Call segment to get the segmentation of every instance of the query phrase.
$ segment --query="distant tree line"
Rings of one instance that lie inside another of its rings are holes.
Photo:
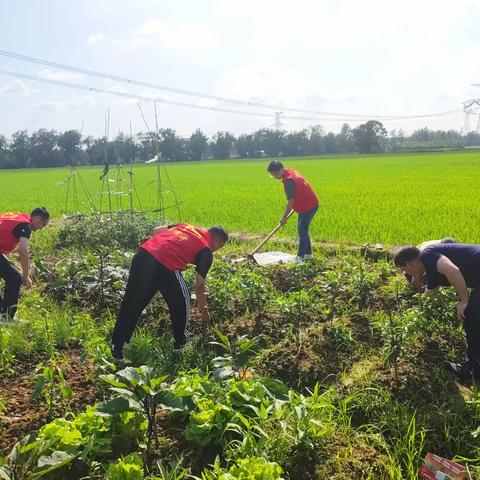
[[[29,134],[27,130],[16,131],[10,138],[0,135],[0,168],[22,168],[53,167],[71,165],[98,165],[107,162],[111,164],[148,161],[158,153],[164,161],[196,161],[207,159],[247,158],[361,153],[366,154],[372,153],[464,148],[470,146],[480,146],[480,135],[473,131],[464,136],[454,130],[444,131],[435,131],[425,128],[414,131],[411,135],[406,135],[400,130],[392,130],[389,134],[381,122],[372,120],[353,128],[344,123],[339,133],[326,133],[320,125],[297,131],[288,131],[269,129],[262,129],[250,134],[242,134],[237,137],[227,131],[219,131],[209,139],[199,128],[187,138],[179,136],[175,130],[169,128],[161,129],[157,132],[141,132],[132,137],[121,133],[109,141],[102,137],[82,136],[76,129],[61,133],[54,130],[40,129]]]

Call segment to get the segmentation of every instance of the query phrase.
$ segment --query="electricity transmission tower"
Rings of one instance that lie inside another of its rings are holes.
[[[282,129],[283,125],[282,119],[283,115],[283,112],[279,111],[274,113],[274,122],[273,127],[274,125],[275,130],[279,131]]]
[[[476,98],[463,102],[464,120],[464,134],[468,134],[471,131],[475,131],[476,133],[480,133],[480,98]],[[475,129],[471,128],[470,121],[470,116],[475,115],[477,119]],[[480,84],[471,84],[475,87],[480,87]]]
[[[464,121],[464,125],[463,130],[465,135],[472,131],[476,131],[474,132],[480,133],[480,98],[478,99],[473,99],[463,102]],[[476,118],[476,124],[474,128],[471,127],[470,119],[472,115]]]

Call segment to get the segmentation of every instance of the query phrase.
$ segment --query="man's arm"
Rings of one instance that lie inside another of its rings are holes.
[[[433,295],[433,294],[437,292],[438,288],[439,287],[436,287],[432,289],[425,288],[424,293],[425,296],[429,297]]]
[[[207,299],[205,293],[205,278],[201,275],[198,272],[196,276],[195,290],[197,302],[197,306],[200,311],[201,317],[203,321],[210,321],[210,314],[208,310]]]
[[[448,279],[449,283],[454,287],[456,292],[460,299],[457,311],[459,318],[464,319],[464,312],[469,300],[469,294],[464,277],[460,270],[450,259],[445,256],[441,256],[437,263],[437,271]]]
[[[30,261],[29,244],[29,240],[25,237],[20,237],[19,241],[19,245],[20,261],[22,269],[22,282],[25,287],[29,288],[32,286],[32,282],[30,278]]]
[[[153,229],[153,233],[154,235],[162,232],[168,229],[169,228],[168,225],[164,225],[162,226],[158,226]]]
[[[284,214],[280,221],[281,226],[285,225],[288,220],[288,215],[292,212],[293,208],[293,204],[295,199],[296,193],[296,186],[293,180],[287,179],[284,184],[285,193],[287,198],[287,203]]]
[[[197,274],[196,276],[195,291],[197,302],[197,306],[200,311],[201,317],[203,321],[209,321],[210,319],[205,291],[206,278],[209,270],[213,262],[213,256],[212,251],[208,248],[203,248],[197,255],[195,260],[196,264],[196,270]]]
[[[289,217],[289,214],[292,212],[293,208],[294,198],[288,200],[286,208],[284,214],[281,219],[280,222],[281,226],[285,225]]]

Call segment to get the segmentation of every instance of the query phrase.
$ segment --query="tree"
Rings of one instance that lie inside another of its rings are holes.
[[[29,166],[30,154],[30,146],[31,148],[30,139],[27,130],[21,130],[13,133],[12,138],[10,145],[10,168],[24,168]]]
[[[104,163],[105,153],[104,155],[106,138],[94,138],[89,136],[84,139],[83,144],[85,150],[89,157],[89,163],[92,165],[99,165]]]
[[[159,129],[159,136],[160,140],[159,145],[159,149],[161,157],[164,161],[180,161],[185,159],[185,154],[183,146],[184,145],[182,139],[179,138],[176,133],[173,129],[168,128],[166,129]]]
[[[62,166],[62,155],[57,145],[57,140],[58,136],[55,130],[40,129],[35,132],[33,132],[30,138],[31,146],[31,162],[33,167],[47,167]]]
[[[7,168],[9,165],[10,155],[9,155],[7,138],[5,136],[1,135],[0,136],[0,168]]]
[[[294,132],[290,132],[286,135],[284,144],[284,148],[283,152],[285,156],[294,156],[309,155],[309,137],[308,132],[305,128],[304,130]]]
[[[480,146],[480,134],[476,132],[470,132],[465,136],[465,140],[464,142],[465,146]]]
[[[241,134],[236,141],[236,148],[238,155],[242,158],[250,158],[255,157],[255,145],[254,138],[252,134]]]
[[[433,132],[426,127],[423,128],[419,129],[418,129],[414,131],[410,137],[413,141],[414,140],[421,142],[425,142],[433,140]]]
[[[219,131],[213,137],[210,146],[213,158],[218,159],[229,159],[232,153],[233,145],[234,147],[235,137],[231,133],[227,132]]]
[[[355,141],[353,131],[348,123],[343,124],[340,132],[337,137],[338,150],[342,153],[349,153],[355,151]]]
[[[140,157],[143,161],[147,161],[153,158],[157,154],[159,147],[160,139],[156,132],[140,132],[137,136],[139,140],[139,151]]]
[[[310,146],[309,153],[313,155],[320,155],[325,152],[324,137],[324,132],[323,128],[319,125],[310,128],[309,135]]]
[[[259,156],[263,154],[270,157],[274,156],[278,156],[282,153],[282,149],[284,138],[285,132],[279,130],[265,129],[260,129],[253,134],[253,143],[255,152],[255,156]]]
[[[357,148],[360,153],[367,153],[365,154],[380,152],[384,151],[387,132],[382,123],[374,120],[371,120],[361,125],[353,130],[354,137]]]
[[[122,132],[119,132],[117,136],[114,139],[112,143],[113,148],[115,157],[115,163],[127,164],[130,163],[132,156],[132,152],[135,148],[134,140],[129,136]]]
[[[208,149],[208,139],[199,128],[190,136],[189,143],[189,157],[193,160],[197,161],[201,160],[206,156]]]
[[[63,133],[64,134],[59,134],[57,139],[57,143],[61,150],[63,157],[62,163],[65,165],[79,163],[77,162],[78,152],[78,148],[81,144],[82,140],[81,134],[76,130],[70,130]]]
[[[337,141],[337,136],[331,132],[329,132],[326,136],[324,141],[325,149],[325,153],[332,154],[339,153],[339,147]]]

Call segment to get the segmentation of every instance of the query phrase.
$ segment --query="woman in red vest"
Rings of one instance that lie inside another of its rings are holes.
[[[287,198],[287,205],[283,216],[280,221],[281,226],[286,223],[292,210],[298,213],[298,226],[299,242],[297,256],[297,261],[312,259],[312,250],[311,241],[309,233],[309,227],[318,209],[319,204],[317,196],[308,182],[299,172],[291,168],[285,168],[281,162],[277,161],[272,161],[268,166],[268,172],[276,179],[282,180]]]
[[[16,312],[19,296],[20,288],[22,284],[27,288],[31,288],[30,270],[29,239],[32,232],[43,228],[48,224],[50,217],[48,210],[44,207],[38,207],[30,214],[11,212],[0,214],[0,278],[4,279],[5,283],[3,297],[0,296],[0,316],[7,320],[13,320]],[[22,275],[14,268],[4,255],[9,253],[15,249],[19,244],[20,261],[22,269]]]
[[[180,225],[157,227],[152,237],[140,245],[139,251],[133,257],[125,293],[112,336],[112,352],[115,358],[122,358],[122,348],[131,338],[141,313],[159,290],[168,305],[173,332],[175,350],[181,349],[186,342],[190,305],[190,295],[181,271],[185,270],[188,264],[196,265],[196,283],[195,287],[198,306],[203,322],[210,319],[205,293],[205,279],[213,261],[213,252],[223,247],[228,240],[228,234],[224,228],[219,226],[212,227],[208,230],[188,224],[178,224]]]

